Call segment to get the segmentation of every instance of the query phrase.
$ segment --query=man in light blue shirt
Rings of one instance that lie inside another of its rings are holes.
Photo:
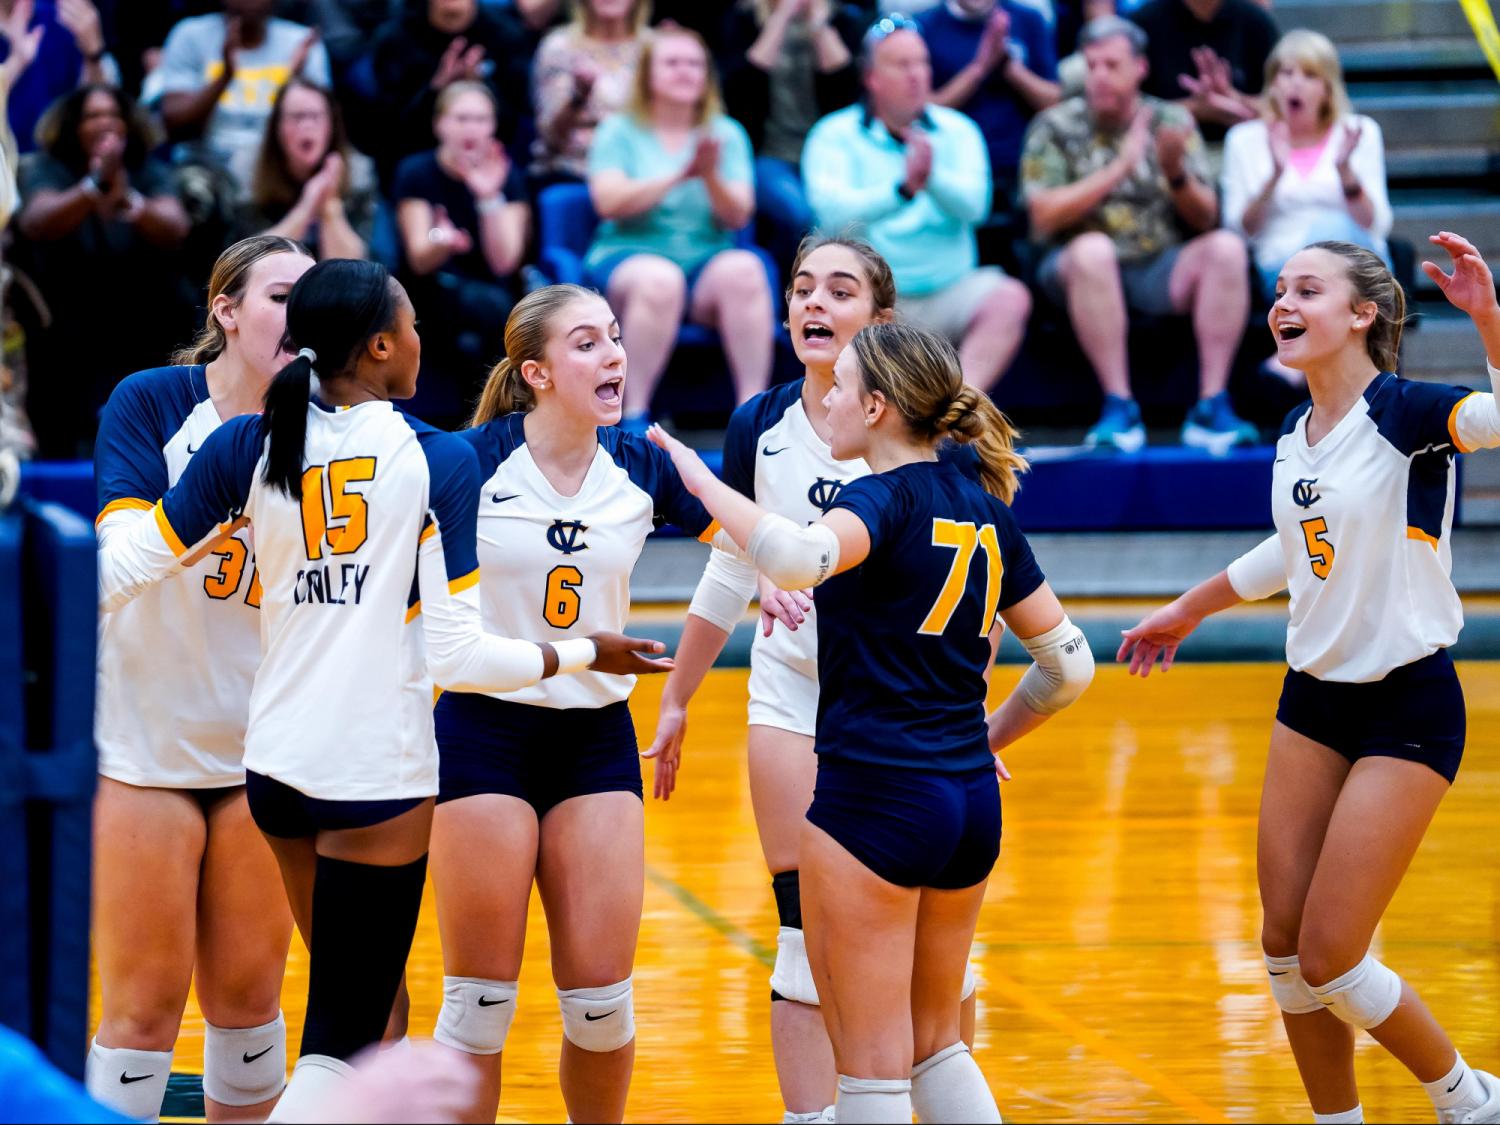
[[[988,151],[982,133],[973,121],[958,111],[930,104],[932,90],[929,54],[915,21],[888,15],[873,26],[864,39],[865,102],[825,116],[809,133],[802,160],[803,175],[819,226],[831,234],[853,228],[886,256],[897,283],[899,313],[907,322],[948,337],[958,348],[967,381],[986,390],[993,386],[1008,367],[1022,341],[1032,302],[1026,287],[994,266],[979,267],[975,229],[989,215],[992,190]]]

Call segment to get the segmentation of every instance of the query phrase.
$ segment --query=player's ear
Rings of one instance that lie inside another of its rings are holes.
[[[391,358],[393,351],[393,343],[386,332],[377,332],[368,339],[366,349],[372,359],[382,362]]]
[[[872,323],[881,324],[893,323],[895,319],[895,310],[892,308],[877,308],[872,318]]]
[[[1356,303],[1352,311],[1354,330],[1367,330],[1373,325],[1378,315],[1378,307],[1374,301],[1365,301]]]
[[[869,392],[864,403],[866,426],[872,428],[878,423],[887,410],[888,404],[883,392],[876,390]]]
[[[534,389],[539,389],[548,386],[550,377],[544,366],[537,360],[526,360],[521,364],[520,373],[523,380]]]
[[[223,331],[227,333],[236,327],[237,304],[233,298],[224,293],[219,293],[214,299],[210,307],[210,314],[215,320]]]

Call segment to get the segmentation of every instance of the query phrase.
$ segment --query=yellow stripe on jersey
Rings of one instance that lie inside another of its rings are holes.
[[[1454,405],[1448,418],[1447,427],[1451,440],[1458,451],[1466,454],[1475,451],[1464,445],[1458,436],[1457,427],[1457,416],[1464,404],[1478,392],[1474,392],[1466,396]]]
[[[721,528],[720,522],[714,519],[705,531],[698,537],[698,541],[706,544],[711,543],[714,537]]]
[[[156,524],[165,541],[174,554],[180,557],[187,553],[188,548],[184,545],[166,517],[162,504],[159,500],[153,507]]]
[[[421,612],[421,601],[419,600],[409,607],[405,616],[404,623],[410,624]]]
[[[112,501],[106,505],[96,518],[96,528],[102,524],[106,517],[117,511],[127,511],[136,510],[147,511],[151,510],[156,506],[152,502],[137,498],[123,498]]]
[[[1408,526],[1406,533],[1408,539],[1424,542],[1431,546],[1435,551],[1439,548],[1439,539],[1430,535],[1421,529],[1413,526]]]
[[[449,581],[448,586],[450,595],[456,595],[479,584],[480,578],[480,572],[477,568],[465,576]]]
[[[430,522],[423,528],[419,536],[419,546],[437,533],[437,524]]]

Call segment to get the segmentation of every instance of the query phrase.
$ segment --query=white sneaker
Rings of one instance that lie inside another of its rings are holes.
[[[1466,1110],[1438,1110],[1438,1121],[1444,1125],[1482,1125],[1500,1123],[1500,1082],[1494,1075],[1475,1069],[1474,1073],[1486,1093],[1486,1099],[1480,1106]]]

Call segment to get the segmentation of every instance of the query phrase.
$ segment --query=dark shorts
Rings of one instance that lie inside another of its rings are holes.
[[[997,775],[992,767],[964,773],[950,774],[840,761],[820,756],[814,798],[806,817],[883,880],[901,886],[951,890],[970,887],[986,879],[998,858],[1001,834],[1001,812]]]
[[[1120,278],[1127,308],[1142,314],[1162,316],[1175,314],[1170,295],[1170,278],[1183,246],[1170,247],[1150,257],[1119,263]],[[1066,292],[1061,274],[1061,257],[1066,247],[1059,247],[1047,253],[1038,269],[1037,284],[1059,309],[1067,309]]]
[[[1452,783],[1462,758],[1466,732],[1466,714],[1462,687],[1446,649],[1394,670],[1380,681],[1361,683],[1325,682],[1305,673],[1288,670],[1278,706],[1276,719],[1294,732],[1331,748],[1352,762],[1371,756],[1393,757],[1425,764]]]
[[[440,773],[439,803],[481,794],[512,795],[531,804],[539,818],[559,803],[574,797],[605,792],[629,792],[643,798],[642,776],[634,725],[626,701],[599,708],[558,709],[500,700],[479,694],[450,692],[441,697],[435,711]]]
[[[652,254],[648,251],[626,250],[611,254],[601,259],[591,266],[586,266],[584,272],[584,285],[596,290],[607,298],[610,279],[613,273],[624,261],[641,254]],[[687,291],[690,296],[703,271],[713,259],[711,255],[684,271]]]
[[[335,831],[368,827],[392,819],[421,805],[428,797],[366,801],[347,801],[312,798],[275,779],[246,770],[246,790],[252,818],[263,833],[280,838],[304,838],[322,831]]]

